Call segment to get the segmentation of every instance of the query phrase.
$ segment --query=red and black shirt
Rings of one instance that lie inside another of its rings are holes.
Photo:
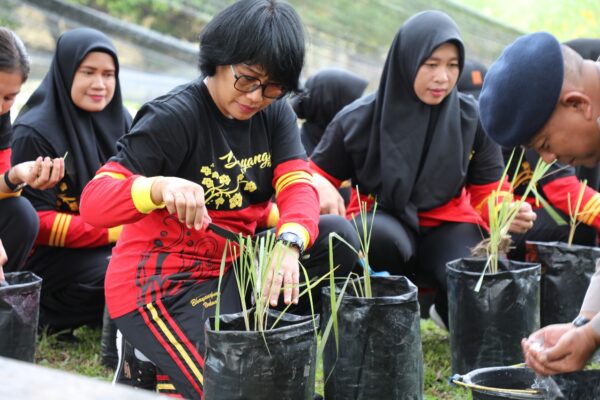
[[[308,247],[317,235],[319,212],[317,196],[297,130],[295,115],[285,100],[276,101],[246,121],[228,119],[220,112],[202,81],[197,80],[175,89],[170,93],[143,106],[137,114],[131,131],[120,140],[117,155],[98,171],[96,178],[86,187],[82,197],[81,211],[87,221],[98,226],[126,224],[113,253],[105,281],[107,303],[111,316],[115,318],[155,299],[173,293],[196,282],[217,277],[226,241],[212,232],[191,230],[150,199],[151,185],[155,176],[174,176],[195,182],[203,186],[206,206],[214,223],[237,233],[253,234],[274,194],[280,211],[279,231],[294,231],[304,238]]]

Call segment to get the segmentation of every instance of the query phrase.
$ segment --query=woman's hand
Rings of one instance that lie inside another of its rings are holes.
[[[320,214],[330,214],[342,216],[345,216],[346,213],[344,201],[338,190],[324,177],[316,173],[313,173],[313,184],[318,192],[320,204]]]
[[[518,234],[526,232],[533,227],[534,222],[537,217],[530,204],[524,201],[521,205],[517,215],[512,222],[509,228],[509,232]]]
[[[160,177],[155,180],[151,188],[151,193],[152,201],[156,204],[160,204],[164,202],[169,213],[177,216],[180,222],[184,224],[190,229],[200,230],[212,221],[205,206],[204,192],[202,186],[196,183],[181,178],[173,177]]]
[[[64,176],[64,159],[61,157],[52,159],[49,157],[43,157],[39,156],[35,161],[29,161],[20,163],[14,166],[8,171],[9,175],[8,178],[10,182],[16,185],[20,184],[24,182],[33,189],[43,190],[48,189],[56,185]]]
[[[272,307],[277,306],[282,286],[283,290],[284,303],[288,305],[291,303],[298,304],[299,292],[299,266],[298,262],[299,256],[299,250],[291,246],[287,246],[281,243],[276,243],[274,248],[272,257],[263,291],[263,297],[269,300]]]

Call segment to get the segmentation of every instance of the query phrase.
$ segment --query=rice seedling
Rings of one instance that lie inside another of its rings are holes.
[[[516,171],[512,174],[511,189],[508,191],[502,190],[502,184],[506,179],[514,154],[514,149],[497,187],[488,198],[487,204],[489,220],[489,237],[485,239],[473,249],[473,254],[478,255],[484,254],[487,260],[483,270],[475,288],[477,292],[480,290],[486,272],[488,271],[493,274],[498,272],[498,262],[500,257],[506,256],[510,247],[511,239],[509,232],[511,225],[519,213],[523,204],[526,200],[529,194],[536,195],[536,198],[541,199],[536,189],[537,184],[547,173],[553,163],[545,163],[540,157],[532,173],[532,176],[523,193],[520,197],[515,196],[513,191],[515,180],[517,175]],[[523,158],[524,150],[522,150],[516,168],[518,169]]]

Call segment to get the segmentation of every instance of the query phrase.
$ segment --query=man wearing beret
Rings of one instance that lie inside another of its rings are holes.
[[[511,147],[525,145],[536,150],[546,162],[558,161],[565,164],[593,167],[600,161],[600,63],[584,59],[572,49],[559,43],[556,38],[547,33],[539,32],[520,37],[505,49],[499,58],[490,68],[486,76],[480,97],[480,116],[483,127],[491,138],[503,146]],[[600,345],[600,272],[598,267],[586,294],[579,316],[572,323],[551,325],[536,332],[522,342],[527,364],[539,373],[547,375],[581,369]]]

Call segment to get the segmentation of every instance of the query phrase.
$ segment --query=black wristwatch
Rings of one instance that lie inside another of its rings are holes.
[[[7,187],[13,192],[17,192],[26,186],[26,182],[22,182],[22,183],[17,185],[12,183],[9,178],[9,175],[12,168],[11,168],[4,173],[4,181]]]
[[[584,316],[582,315],[580,315],[572,321],[572,324],[576,327],[580,327],[590,322],[590,320]]]
[[[281,243],[286,246],[295,248],[299,251],[299,255],[302,256],[304,252],[304,242],[300,236],[295,233],[291,232],[283,232],[276,237],[276,241]]]

